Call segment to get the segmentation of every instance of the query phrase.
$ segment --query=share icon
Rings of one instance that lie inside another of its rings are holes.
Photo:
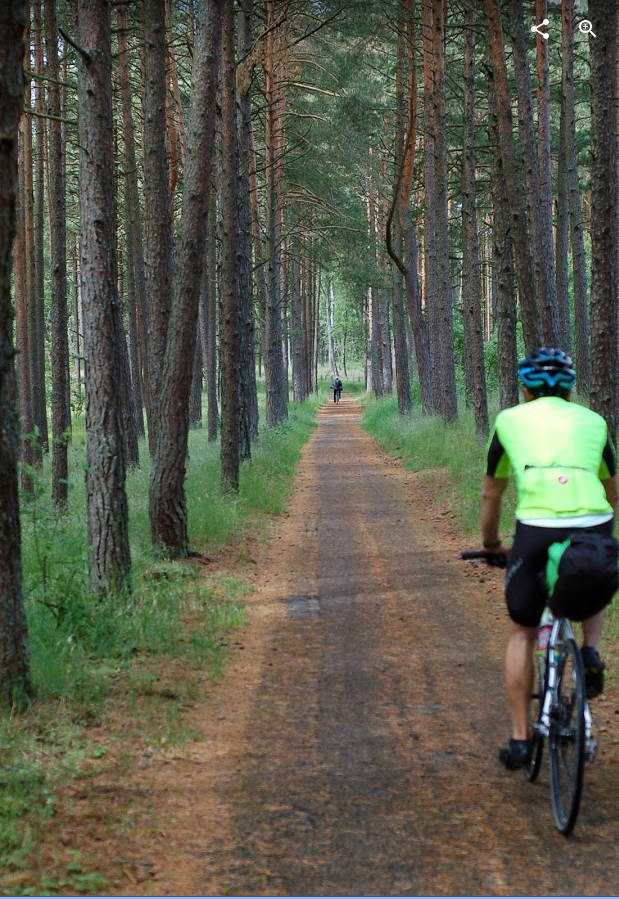
[[[540,30],[544,27],[549,25],[549,19],[545,18],[542,22],[537,25],[532,25],[530,29],[532,33],[540,34],[544,40],[549,40],[549,33]]]

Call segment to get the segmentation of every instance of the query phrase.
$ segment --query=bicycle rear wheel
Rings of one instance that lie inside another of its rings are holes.
[[[530,782],[534,782],[538,777],[543,757],[544,737],[539,728],[543,706],[546,684],[546,662],[547,652],[536,657],[535,661],[536,691],[533,695],[534,723],[532,742],[532,753],[530,762],[527,768],[527,777]]]
[[[576,823],[582,794],[585,756],[585,694],[584,671],[579,650],[574,639],[569,638],[562,641],[558,647],[561,657],[558,664],[556,691],[551,712],[551,721],[549,743],[552,806],[557,829],[567,837]]]

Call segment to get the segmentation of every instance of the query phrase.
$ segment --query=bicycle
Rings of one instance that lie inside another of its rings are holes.
[[[597,745],[593,737],[593,722],[586,696],[584,668],[579,647],[568,619],[555,616],[546,608],[539,626],[536,665],[537,686],[531,697],[536,704],[531,761],[525,770],[529,782],[534,782],[539,774],[543,757],[544,743],[548,740],[552,811],[557,829],[567,838],[573,830],[578,816],[583,791],[585,762],[595,759]],[[503,557],[500,565],[497,557],[487,551],[474,550],[461,552],[461,558],[467,560],[481,560],[499,567],[507,566],[507,557]]]

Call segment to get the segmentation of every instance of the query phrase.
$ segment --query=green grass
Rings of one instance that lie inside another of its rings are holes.
[[[455,423],[447,425],[439,418],[426,416],[416,409],[410,417],[399,416],[396,397],[390,397],[378,401],[369,399],[363,418],[363,425],[388,453],[400,459],[407,468],[416,471],[446,469],[450,476],[441,499],[447,499],[464,531],[471,536],[479,534],[479,499],[485,459],[485,443],[476,436],[472,413],[463,410]],[[504,505],[502,527],[503,533],[508,534],[513,530],[514,496],[510,487]]]
[[[49,460],[36,478],[35,498],[22,504],[23,568],[35,702],[24,714],[0,714],[0,872],[16,872],[25,866],[36,844],[37,834],[54,811],[56,794],[63,784],[82,773],[84,763],[105,755],[106,750],[90,742],[88,724],[104,716],[109,696],[129,709],[128,733],[138,732],[163,745],[189,736],[182,723],[182,708],[203,689],[205,677],[211,681],[222,675],[229,652],[226,635],[243,624],[246,581],[214,572],[206,577],[192,564],[160,560],[150,542],[148,514],[148,460],[146,443],[141,442],[142,466],[129,472],[127,482],[133,567],[131,593],[96,599],[89,594],[87,583],[83,422],[74,422],[70,459],[70,504],[67,516],[57,517],[49,498]],[[218,443],[208,444],[206,429],[191,430],[186,488],[192,546],[208,556],[233,539],[242,546],[243,532],[253,524],[266,534],[265,520],[284,509],[301,451],[313,429],[319,396],[301,405],[291,405],[288,423],[271,430],[264,429],[253,448],[253,460],[242,465],[238,498],[221,493]],[[90,874],[77,862],[54,882],[37,884],[48,892],[87,889]],[[183,667],[180,682],[174,681],[175,664]]]

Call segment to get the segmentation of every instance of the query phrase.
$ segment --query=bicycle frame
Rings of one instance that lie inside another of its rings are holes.
[[[556,700],[560,654],[560,644],[564,641],[575,638],[570,621],[565,618],[555,618],[547,608],[543,616],[541,624],[552,624],[552,629],[546,650],[546,674],[542,712],[539,721],[534,723],[535,730],[547,739],[550,733],[550,720],[551,712]],[[588,702],[585,702],[584,710],[585,724],[586,756],[589,761],[594,757],[597,748],[592,736],[593,721]]]

